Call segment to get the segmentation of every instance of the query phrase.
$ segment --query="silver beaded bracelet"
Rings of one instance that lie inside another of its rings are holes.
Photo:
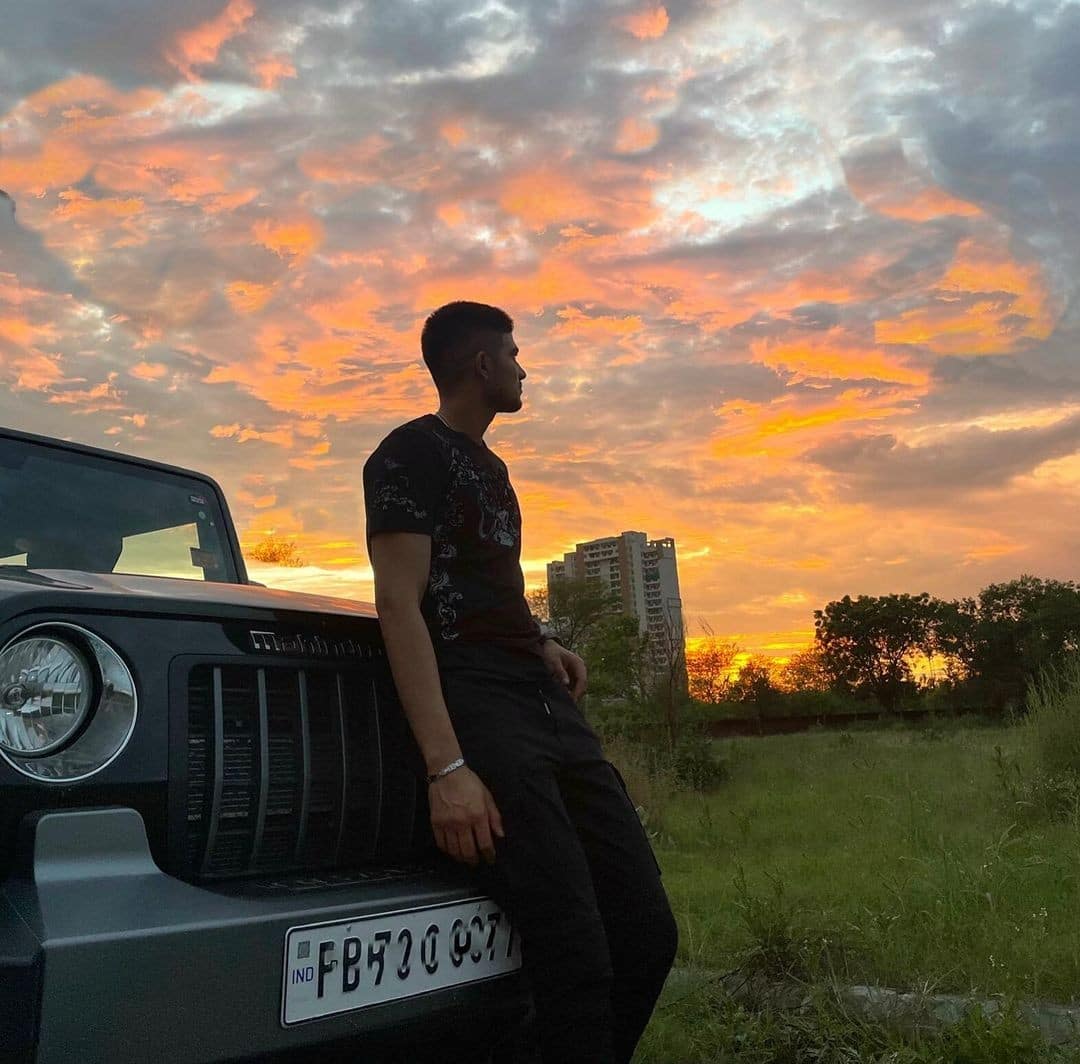
[[[427,776],[426,781],[429,785],[439,779],[444,777],[465,766],[465,762],[464,758],[458,758],[436,772]]]

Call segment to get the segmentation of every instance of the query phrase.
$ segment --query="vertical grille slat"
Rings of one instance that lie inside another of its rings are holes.
[[[215,731],[221,776],[220,799],[214,820],[215,836],[208,843],[205,870],[208,874],[236,874],[249,869],[255,844],[259,796],[260,726],[257,670],[229,666],[215,667]]]
[[[259,668],[257,672],[258,738],[258,792],[255,825],[248,869],[253,870],[258,867],[264,840],[270,782],[270,728],[268,716],[266,670]]]
[[[294,864],[299,866],[306,844],[308,823],[310,811],[311,752],[308,699],[306,673],[301,671],[298,677],[299,694],[300,698],[299,707],[302,754],[302,783],[300,816],[297,840],[293,857]]]
[[[406,765],[402,728],[408,728],[395,705],[389,715],[380,703],[372,674],[329,667],[291,668],[284,666],[210,663],[190,668],[187,687],[186,791],[174,794],[178,822],[186,833],[176,848],[190,874],[200,878],[219,878],[269,872],[355,868],[390,855],[399,860],[411,843],[418,781]]]
[[[335,689],[337,713],[337,735],[340,748],[341,764],[341,783],[340,804],[341,814],[339,818],[337,839],[334,856],[335,863],[340,862],[344,841],[347,818],[345,814],[348,808],[349,784],[349,753],[346,741],[346,719],[345,696],[341,674],[336,677]]]
[[[321,867],[335,862],[342,810],[340,802],[341,798],[343,760],[340,725],[341,719],[337,696],[337,676],[332,673],[310,670],[304,674],[307,682],[310,764],[307,777],[309,781],[309,812],[305,844],[300,860],[303,867]]]
[[[214,668],[212,672],[212,700],[211,739],[213,754],[213,776],[211,805],[205,849],[202,864],[203,872],[209,871],[211,863],[211,857],[217,838],[218,826],[220,818],[223,786],[223,704],[221,668]]]

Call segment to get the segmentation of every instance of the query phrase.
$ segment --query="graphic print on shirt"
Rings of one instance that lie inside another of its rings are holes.
[[[516,510],[516,502],[510,489],[508,479],[502,478],[501,483],[492,476],[480,475],[480,483],[481,511],[478,532],[481,540],[491,540],[502,546],[511,547],[516,546],[517,540],[514,534]],[[515,525],[520,528],[520,518]]]
[[[427,517],[427,511],[419,507],[412,495],[412,488],[404,465],[390,458],[386,458],[382,463],[388,475],[372,501],[373,506],[383,511],[394,510],[401,510],[418,519]]]
[[[457,557],[457,550],[452,541],[464,526],[466,518],[464,498],[471,497],[478,505],[477,536],[481,542],[493,542],[503,547],[512,548],[517,545],[520,519],[517,503],[505,471],[480,470],[472,459],[454,442],[437,431],[433,434],[444,449],[447,458],[449,475],[448,504],[444,513],[438,515],[433,532],[432,562],[428,585],[428,591],[443,640],[452,641],[460,637],[455,628],[458,616],[455,606],[464,596],[454,588],[446,563]]]

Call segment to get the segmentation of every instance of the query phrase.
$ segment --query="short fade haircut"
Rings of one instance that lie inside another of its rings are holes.
[[[483,334],[506,334],[513,331],[514,325],[512,318],[503,310],[486,304],[464,301],[455,301],[440,307],[427,318],[421,334],[421,346],[423,358],[440,393],[454,388],[465,377],[472,356],[478,348],[478,341],[482,344]]]

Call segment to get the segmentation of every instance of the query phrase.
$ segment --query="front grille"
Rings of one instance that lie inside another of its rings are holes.
[[[186,690],[186,756],[182,780],[172,780],[174,825],[184,837],[170,849],[179,857],[181,873],[200,878],[218,878],[258,873],[352,867],[408,852],[416,821],[417,784],[404,759],[407,737],[401,712],[384,704],[370,673],[322,668],[307,669],[205,664],[190,669]]]

